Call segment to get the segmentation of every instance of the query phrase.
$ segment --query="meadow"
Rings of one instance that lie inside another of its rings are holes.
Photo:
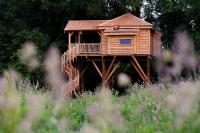
[[[177,84],[167,83],[169,84],[162,84],[150,85],[145,86],[136,84],[131,87],[127,90],[127,95],[121,96],[119,98],[115,92],[108,89],[107,88],[101,89],[95,93],[84,93],[79,98],[73,99],[66,99],[58,97],[51,91],[43,92],[37,90],[39,89],[37,85],[31,85],[29,81],[20,79],[15,71],[5,72],[4,76],[0,81],[0,133],[25,133],[29,132],[36,133],[91,133],[167,133],[196,133],[200,131],[200,115],[199,117],[200,109],[200,100],[199,96],[200,80],[192,81],[182,81]]]

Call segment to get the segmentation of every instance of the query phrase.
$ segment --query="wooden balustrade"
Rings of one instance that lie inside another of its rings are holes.
[[[99,53],[100,51],[100,43],[82,43],[80,44],[71,44],[71,50],[72,48],[74,52],[78,53],[76,54],[81,53]],[[75,51],[74,49],[75,48]]]

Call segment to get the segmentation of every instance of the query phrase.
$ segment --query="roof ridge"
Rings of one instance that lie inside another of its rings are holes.
[[[110,22],[117,20],[124,17],[124,16],[128,16],[128,15],[132,17],[133,17],[139,21],[141,21],[147,24],[152,25],[152,24],[138,17],[137,17],[134,15],[130,13],[125,13],[127,14],[124,14],[120,16],[113,19],[107,21],[98,25],[98,26],[102,26],[109,23]]]
[[[106,20],[102,20],[104,19],[100,20],[101,19],[97,20],[67,20],[70,21],[108,21]]]
[[[109,22],[120,18],[128,14],[129,14],[131,13],[128,13],[124,14],[113,19],[111,19],[97,26],[100,26]]]

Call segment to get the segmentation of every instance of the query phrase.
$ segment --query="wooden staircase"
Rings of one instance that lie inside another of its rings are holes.
[[[66,87],[66,96],[68,97],[72,97],[73,93],[73,91],[78,92],[76,91],[80,91],[80,83],[79,76],[80,78],[80,73],[78,69],[75,65],[75,60],[77,57],[79,53],[79,48],[78,46],[74,46],[68,50],[62,55],[61,60],[61,67],[62,71],[65,75],[69,79]]]

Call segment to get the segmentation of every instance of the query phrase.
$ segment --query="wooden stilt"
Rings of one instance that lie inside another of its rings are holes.
[[[106,73],[106,78],[110,72],[111,69],[115,61],[116,57],[115,55],[110,65],[109,66],[109,67]]]
[[[146,82],[146,79],[145,78],[137,67],[134,63],[135,62],[131,61],[131,64],[139,75],[142,79],[142,80]]]
[[[102,74],[100,70],[94,61],[92,61],[92,63],[97,71],[101,77],[102,79]]]
[[[138,69],[141,73],[145,80],[146,82],[148,80],[147,76],[144,72],[142,68],[135,57],[133,55],[132,57],[134,62]]]
[[[119,67],[120,63],[119,61],[115,66],[107,77],[106,80],[107,83],[117,68]]]
[[[150,59],[148,55],[147,58],[147,77],[148,81],[151,81],[150,68]]]
[[[110,85],[112,78],[113,78],[117,76],[127,65],[128,64],[122,64],[119,66],[119,70],[118,68],[112,76],[113,77],[109,79],[108,82]]]
[[[88,63],[83,70],[81,70],[80,76],[81,78],[86,71],[89,66],[89,65]]]
[[[101,58],[102,66],[102,87],[105,87],[106,84],[105,79],[105,63],[103,57],[104,59],[103,55]]]

